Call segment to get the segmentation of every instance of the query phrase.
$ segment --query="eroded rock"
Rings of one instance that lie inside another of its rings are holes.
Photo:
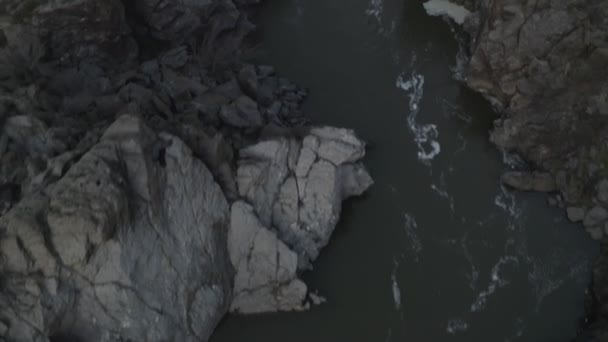
[[[511,171],[503,174],[501,178],[502,182],[507,185],[518,190],[526,191],[549,192],[556,191],[557,189],[554,179],[549,173],[533,172],[523,172]]]
[[[233,272],[226,246],[229,217],[228,205],[220,189],[203,163],[192,157],[189,149],[176,137],[167,134],[155,135],[135,116],[123,116],[107,130],[100,142],[80,159],[59,182],[48,187],[44,193],[32,195],[21,202],[0,220],[2,230],[0,268],[2,274],[11,274],[2,284],[0,295],[0,320],[7,324],[5,339],[19,341],[36,341],[64,333],[90,341],[100,341],[124,339],[158,341],[177,339],[187,341],[206,340],[230,305]],[[160,139],[168,143],[161,156],[152,154],[154,144]]]
[[[342,200],[363,193],[373,182],[366,170],[360,163],[360,159],[365,155],[365,144],[356,137],[352,131],[325,127],[314,129],[301,141],[285,138],[278,138],[262,142],[241,150],[237,178],[239,194],[253,204],[256,213],[264,224],[277,230],[278,235],[291,248],[298,253],[300,268],[305,268],[318,256],[320,249],[326,245],[339,218]]]
[[[253,313],[294,310],[302,310],[308,287],[297,277],[298,256],[277,237],[276,233],[263,226],[254,213],[253,207],[240,201],[232,204],[230,227],[228,238],[228,247],[232,263],[236,271],[234,289],[234,298],[231,305],[231,310],[240,313]]]

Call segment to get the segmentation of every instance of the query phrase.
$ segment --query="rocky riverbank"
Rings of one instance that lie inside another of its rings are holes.
[[[463,24],[468,35],[467,58],[465,63],[464,80],[468,86],[482,94],[494,104],[500,114],[491,133],[491,141],[505,151],[518,154],[527,162],[528,168],[505,173],[502,179],[504,183],[518,190],[547,192],[550,196],[549,203],[564,208],[571,221],[580,222],[591,236],[602,243],[602,253],[595,265],[589,316],[581,336],[582,340],[603,341],[608,339],[608,180],[608,126],[608,1],[564,0],[530,1],[505,0],[470,1],[454,1],[464,6],[472,13]]]
[[[307,92],[275,73],[273,67],[245,63],[249,48],[245,39],[254,29],[248,15],[257,1],[216,0],[203,2],[109,1],[70,0],[58,2],[40,0],[16,1],[0,1],[0,341],[38,341],[207,340],[226,312],[254,313],[305,309],[319,300],[297,276],[312,264],[328,241],[339,218],[342,200],[362,194],[373,182],[360,160],[365,156],[365,143],[348,129],[312,126],[299,110]]]

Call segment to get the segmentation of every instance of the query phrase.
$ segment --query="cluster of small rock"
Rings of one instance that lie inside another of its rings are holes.
[[[0,3],[0,196],[0,341],[43,341],[69,339],[93,341],[206,341],[227,311],[247,313],[304,309],[323,300],[310,292],[297,276],[311,265],[328,242],[339,218],[342,200],[362,194],[373,182],[362,164],[366,145],[349,129],[311,126],[299,110],[307,92],[277,75],[272,67],[243,63],[244,39],[253,29],[246,12],[255,1],[225,0],[190,2],[64,0],[60,1],[6,1]]]

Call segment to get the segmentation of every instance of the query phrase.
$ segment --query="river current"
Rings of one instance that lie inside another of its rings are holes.
[[[327,302],[306,312],[227,317],[217,330],[211,342],[250,341],[280,342],[345,341],[351,342],[444,341],[570,341],[584,314],[584,294],[590,280],[592,262],[599,251],[581,227],[568,223],[562,209],[548,207],[545,195],[514,193],[500,185],[499,174],[520,164],[519,158],[501,153],[488,140],[488,132],[497,114],[479,95],[470,92],[458,80],[458,57],[460,46],[453,27],[441,18],[427,16],[420,0],[267,0],[260,10],[258,61],[276,66],[278,73],[309,89],[310,95],[303,109],[315,123],[353,128],[369,145],[366,163],[376,183],[366,196],[347,202],[333,239],[316,263],[313,271],[303,275],[310,288],[327,298]]]

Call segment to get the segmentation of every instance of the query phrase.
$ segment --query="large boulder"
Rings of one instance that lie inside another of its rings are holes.
[[[466,26],[471,34],[470,59],[465,71],[465,78],[468,86],[490,98],[503,114],[491,135],[491,140],[499,146],[519,153],[536,166],[555,172],[570,159],[581,154],[581,150],[590,146],[598,146],[601,150],[606,151],[602,144],[607,132],[608,108],[606,101],[608,90],[608,1],[567,0],[552,0],[535,2],[524,2],[517,0],[505,0],[500,2],[482,1],[478,2],[476,15],[470,16]]]
[[[296,310],[304,309],[303,303],[307,294],[307,287],[297,276],[298,256],[277,237],[276,233],[263,226],[253,211],[253,207],[239,200],[232,205],[228,247],[232,263],[236,271],[234,287],[234,297],[230,310],[241,313],[253,313]]]
[[[299,269],[308,267],[311,261],[316,259],[320,251],[328,242],[339,219],[342,200],[362,193],[374,183],[360,161],[365,154],[365,144],[357,138],[352,130],[324,127],[311,129],[308,135],[301,140],[291,138],[279,137],[267,140],[245,148],[241,150],[237,175],[237,182],[239,194],[252,204],[263,226],[274,228],[279,237],[292,249],[299,254]]]
[[[150,341],[206,341],[230,305],[233,271],[227,249],[229,206],[221,190],[204,164],[193,157],[191,152],[180,139],[170,135],[153,133],[135,116],[122,117],[107,130],[102,139],[73,166],[62,179],[42,192],[28,196],[0,220],[0,338],[9,341],[46,341],[67,336],[89,341],[145,340]]]

